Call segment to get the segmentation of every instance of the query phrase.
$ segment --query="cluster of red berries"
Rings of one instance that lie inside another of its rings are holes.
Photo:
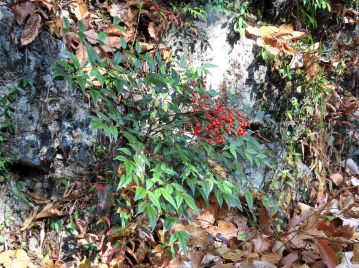
[[[200,94],[196,91],[191,91],[192,96],[190,101],[193,112],[193,116],[189,117],[189,121],[186,126],[191,129],[192,133],[203,141],[206,141],[211,144],[214,143],[224,143],[225,136],[246,136],[246,129],[250,128],[250,122],[244,114],[231,108],[226,107],[220,98],[217,98],[214,102],[208,94]]]

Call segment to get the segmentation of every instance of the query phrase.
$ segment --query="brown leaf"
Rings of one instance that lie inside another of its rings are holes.
[[[55,217],[59,217],[67,215],[69,213],[59,211],[58,209],[53,207],[53,204],[48,204],[36,215],[34,219],[48,218]]]
[[[298,32],[293,30],[293,26],[289,24],[284,24],[279,27],[271,26],[263,26],[258,28],[250,26],[246,28],[246,33],[248,37],[257,40],[257,44],[261,47],[266,47],[272,54],[276,55],[282,52],[286,54],[293,55],[295,50],[289,46],[288,42],[297,40],[303,38],[306,34],[303,32]]]
[[[76,0],[70,4],[70,8],[71,12],[75,15],[78,20],[80,21],[87,17],[90,14],[85,3],[81,0]]]
[[[295,263],[299,258],[299,253],[297,252],[291,252],[291,253],[287,255],[283,258],[281,262],[281,266],[279,267],[287,268],[291,267],[293,263]]]
[[[311,85],[318,72],[318,65],[319,59],[317,55],[314,51],[310,51],[305,53],[304,53],[303,57],[304,71],[306,72],[307,84],[310,85]]]
[[[63,23],[61,18],[59,17],[55,17],[53,20],[45,22],[45,24],[49,31],[51,35],[57,35],[55,36],[60,37],[62,33]]]
[[[150,22],[148,26],[148,32],[151,37],[155,40],[157,41],[159,40],[159,36],[158,29],[156,27],[154,22]]]
[[[194,224],[190,224],[186,225],[179,223],[174,225],[172,229],[175,231],[187,231],[190,235],[191,236],[189,240],[188,245],[196,247],[196,246],[201,247],[205,247],[211,245],[207,234],[206,231]]]
[[[263,236],[259,236],[254,239],[252,239],[252,244],[253,242],[255,252],[260,253],[262,253],[266,251],[270,248],[271,244],[271,241]]]
[[[125,3],[120,3],[116,4],[113,4],[109,6],[107,6],[107,9],[111,16],[114,17],[124,18],[126,16],[128,9],[128,5]]]
[[[33,15],[27,20],[27,21],[21,36],[21,45],[24,46],[32,42],[37,36],[41,27],[41,16],[37,14]]]
[[[259,217],[258,221],[260,229],[263,233],[270,236],[271,235],[274,233],[271,226],[273,220],[271,216],[264,205],[261,202],[259,210]]]
[[[214,215],[208,210],[204,210],[197,218],[197,219],[201,227],[204,228],[208,227],[213,225],[215,221]]]
[[[359,264],[359,243],[358,243],[354,245],[353,250],[353,256],[352,263],[355,264]]]
[[[16,20],[19,25],[21,25],[23,24],[26,17],[31,13],[34,8],[34,5],[30,2],[25,2],[21,4],[14,7],[13,10]]]
[[[333,174],[330,177],[334,184],[338,186],[343,182],[343,176],[341,174],[337,173]]]
[[[238,232],[238,230],[235,226],[234,224],[221,220],[218,221],[218,226],[213,226],[205,228],[205,230],[213,236],[216,237],[218,234],[228,240],[233,237],[236,237]]]
[[[335,268],[338,263],[339,263],[338,258],[335,251],[331,248],[327,241],[323,239],[315,239],[314,241],[318,247],[320,255],[321,255],[323,261],[327,266],[329,268]]]
[[[32,223],[36,216],[38,211],[38,207],[35,207],[33,211],[30,216],[26,218],[21,229],[21,231],[25,231],[30,225]]]
[[[280,261],[282,258],[282,256],[276,253],[268,253],[263,255],[262,254],[261,260],[263,261],[267,261],[276,265],[278,265]]]

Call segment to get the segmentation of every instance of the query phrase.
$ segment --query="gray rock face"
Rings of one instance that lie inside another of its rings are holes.
[[[238,95],[241,106],[251,108],[255,103],[258,91],[261,85],[266,79],[267,68],[259,64],[256,56],[258,49],[253,41],[244,37],[239,38],[239,34],[233,30],[229,19],[224,15],[213,13],[212,12],[206,22],[197,22],[198,32],[198,38],[194,40],[195,44],[192,48],[183,40],[176,40],[184,54],[188,65],[198,67],[205,63],[210,63],[217,66],[209,69],[211,74],[207,76],[208,87],[221,92],[227,92]]]
[[[7,182],[1,185],[0,202],[0,223],[9,220],[15,224],[21,224],[26,217],[26,213],[31,211],[33,205],[27,198],[29,192],[47,199],[60,197],[64,187],[61,182],[74,178],[86,172],[86,168],[93,159],[92,153],[96,139],[96,134],[91,128],[90,112],[82,94],[70,89],[64,81],[54,81],[52,75],[52,68],[62,52],[65,48],[63,44],[42,30],[32,43],[24,47],[17,46],[15,40],[20,38],[22,29],[16,24],[13,13],[5,7],[0,7],[0,11],[3,16],[0,21],[0,97],[6,96],[14,87],[21,88],[23,92],[11,104],[14,112],[15,130],[14,134],[7,134],[6,142],[1,142],[0,149],[5,155],[14,161],[10,168],[12,175]],[[5,123],[5,117],[0,115],[0,123]],[[4,107],[0,107],[1,112]]]
[[[57,173],[66,176],[70,175],[65,168],[74,163],[88,164],[92,160],[91,151],[94,144],[96,135],[91,128],[88,108],[81,94],[69,89],[64,81],[54,81],[51,74],[52,67],[65,46],[59,41],[50,36],[47,32],[42,31],[32,43],[25,47],[21,47],[14,44],[14,37],[20,38],[21,28],[16,24],[13,13],[5,8],[0,8],[3,16],[0,22],[0,82],[0,96],[6,95],[14,86],[23,88],[24,94],[18,97],[12,104],[15,111],[16,131],[14,137],[10,137],[10,141],[5,144],[6,152],[11,155],[15,162],[27,167],[32,167],[47,173]],[[61,172],[56,167],[61,167]],[[28,85],[23,87],[24,83]]]

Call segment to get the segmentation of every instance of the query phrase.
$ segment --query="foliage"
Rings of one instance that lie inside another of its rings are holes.
[[[20,94],[23,92],[21,88],[15,86],[10,89],[8,93],[0,97],[0,145],[5,141],[8,133],[14,133],[15,129],[15,120],[14,109],[12,103],[16,98]],[[9,160],[5,157],[4,153],[0,148],[0,174],[5,172],[5,166]]]
[[[246,20],[249,15],[249,2],[244,0],[242,1],[238,1],[218,0],[210,0],[210,4],[213,8],[215,11],[223,13],[227,15],[231,20],[235,30],[243,34],[246,27],[247,27],[247,23]]]
[[[300,14],[302,19],[305,23],[306,24],[313,29],[317,29],[318,28],[318,24],[317,19],[319,11],[329,11],[331,10],[330,3],[326,0],[302,0],[303,4],[300,8]]]
[[[117,186],[117,191],[129,194],[137,206],[136,215],[143,213],[148,217],[152,230],[156,228],[159,218],[163,219],[162,224],[163,229],[168,231],[174,223],[178,221],[178,215],[189,218],[188,209],[198,212],[195,199],[200,197],[208,203],[210,194],[214,194],[220,205],[242,209],[242,205],[238,198],[242,190],[241,187],[246,181],[242,163],[246,160],[257,165],[269,165],[267,157],[259,147],[258,143],[250,136],[245,137],[244,129],[249,127],[246,116],[235,109],[232,103],[216,97],[216,93],[207,91],[202,81],[209,65],[196,70],[188,68],[181,74],[174,69],[169,69],[158,51],[153,54],[142,52],[139,44],[135,42],[134,47],[124,47],[125,51],[118,52],[110,59],[102,59],[86,41],[84,36],[80,31],[79,35],[88,54],[88,61],[81,63],[74,54],[67,52],[68,60],[61,60],[55,70],[56,77],[65,77],[71,85],[80,87],[83,93],[90,97],[93,106],[92,127],[104,132],[112,143],[118,146],[116,160],[119,164],[118,171],[113,175],[117,180],[110,182]],[[132,203],[124,202],[118,212],[124,229],[127,222],[135,216],[132,212]],[[177,234],[171,238],[170,242],[178,241],[181,246],[188,236],[184,234]],[[207,128],[206,136],[201,136],[195,123]],[[248,191],[246,199],[252,203],[251,195]]]

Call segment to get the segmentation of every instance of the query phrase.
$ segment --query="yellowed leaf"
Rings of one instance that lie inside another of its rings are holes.
[[[61,36],[61,32],[63,27],[63,22],[61,18],[59,17],[55,17],[53,20],[45,22],[45,24],[49,31],[51,35],[55,35],[59,37]]]
[[[31,265],[31,261],[29,257],[25,251],[20,249],[21,250],[9,250],[5,251],[0,254],[0,266],[2,267],[6,267],[27,268]]]
[[[81,21],[82,20],[88,16],[90,14],[86,5],[82,0],[76,0],[70,4],[70,9],[72,13],[76,16],[77,20]]]

